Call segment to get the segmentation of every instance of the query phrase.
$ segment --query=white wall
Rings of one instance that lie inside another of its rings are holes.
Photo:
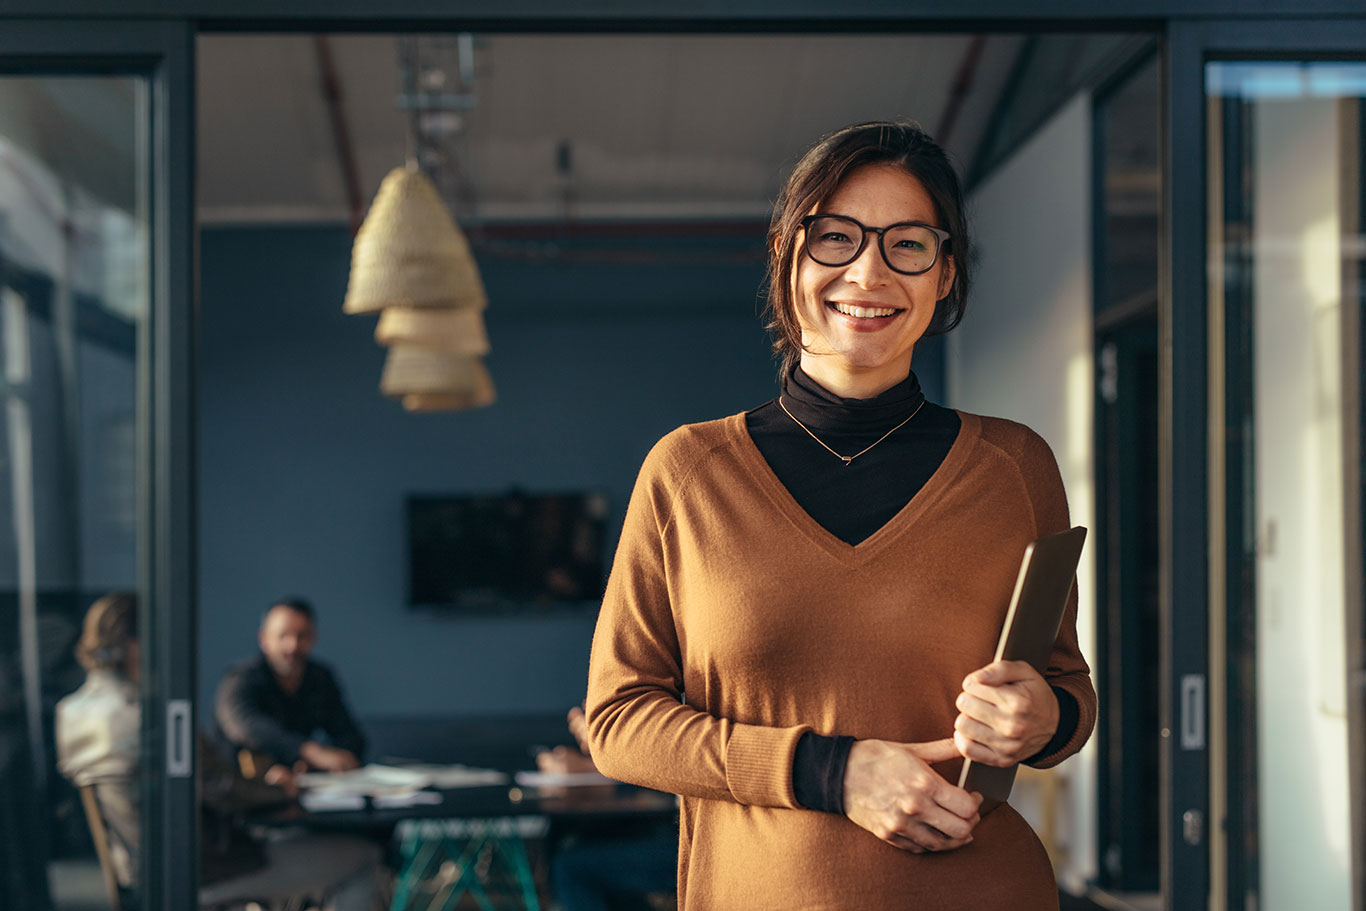
[[[969,203],[981,259],[965,322],[948,336],[947,376],[948,402],[955,408],[1022,421],[1040,433],[1055,452],[1067,491],[1073,523],[1094,527],[1093,400],[1093,342],[1091,257],[1091,105],[1089,96],[1077,97],[972,194]],[[1095,744],[1057,769],[1063,781],[1059,829],[1062,850],[1058,881],[1070,891],[1079,892],[1096,872]],[[1094,666],[1095,562],[1093,546],[1087,546],[1079,573],[1079,637],[1084,652]],[[1021,780],[1011,801],[1040,830],[1042,826],[1040,794]]]
[[[1347,908],[1351,906],[1345,651],[1342,427],[1341,318],[1339,125],[1336,99],[1295,98],[1257,102],[1253,112],[1256,510],[1259,538],[1257,569],[1257,696],[1261,903],[1263,908]]]

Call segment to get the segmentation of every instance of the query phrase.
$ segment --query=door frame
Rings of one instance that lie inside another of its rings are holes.
[[[137,388],[138,538],[137,588],[141,602],[143,757],[142,806],[142,889],[149,909],[193,907],[197,893],[197,805],[190,710],[197,677],[193,455],[193,361],[196,294],[194,200],[194,26],[186,21],[87,21],[33,19],[4,21],[0,31],[0,73],[7,75],[130,75],[146,79],[147,115],[142,137],[146,143],[150,310],[138,328]],[[176,717],[176,724],[155,722]]]
[[[1208,818],[1211,773],[1222,787],[1231,787],[1226,768],[1210,768],[1205,751],[1181,750],[1177,733],[1192,724],[1184,709],[1193,709],[1220,727],[1219,740],[1231,714],[1222,706],[1181,704],[1182,680],[1199,671],[1200,655],[1208,656],[1212,636],[1225,637],[1226,629],[1210,630],[1207,603],[1225,604],[1228,593],[1224,573],[1210,573],[1210,566],[1223,567],[1228,505],[1219,482],[1226,439],[1221,421],[1205,424],[1211,414],[1222,414],[1222,404],[1208,401],[1209,392],[1222,393],[1223,383],[1208,372],[1224,365],[1223,336],[1209,333],[1210,303],[1207,298],[1208,153],[1205,65],[1220,60],[1361,60],[1366,58],[1366,19],[1316,19],[1187,21],[1171,23],[1168,33],[1166,218],[1170,220],[1166,250],[1170,258],[1163,303],[1162,346],[1170,367],[1163,371],[1167,389],[1164,502],[1169,517],[1164,523],[1164,711],[1164,772],[1173,792],[1164,803],[1163,850],[1165,894],[1207,895],[1210,908],[1231,908],[1246,883],[1228,881],[1226,894],[1209,896],[1210,876],[1207,850],[1204,865],[1184,839],[1183,808],[1202,809]],[[1360,854],[1366,839],[1363,820],[1363,790],[1360,775],[1352,782],[1353,908],[1366,909],[1366,866]],[[1359,769],[1364,761],[1362,687],[1349,689],[1349,767]],[[1354,648],[1360,644],[1363,620],[1360,604],[1349,613],[1348,638]],[[1361,595],[1362,554],[1349,567],[1357,582],[1346,590]],[[1205,829],[1227,841],[1241,837],[1241,832],[1220,833],[1222,820],[1211,820]],[[1360,476],[1352,487],[1357,517],[1362,515]],[[1348,546],[1360,551],[1361,528],[1349,529]],[[1361,673],[1361,654],[1351,654],[1348,673]],[[1360,439],[1347,452],[1360,459]],[[1198,907],[1184,901],[1171,907]]]

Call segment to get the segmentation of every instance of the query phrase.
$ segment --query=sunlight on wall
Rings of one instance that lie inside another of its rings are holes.
[[[1057,460],[1067,493],[1072,523],[1095,528],[1092,300],[1090,213],[1090,98],[1079,96],[976,190],[969,201],[981,259],[965,322],[948,336],[947,380],[949,405],[969,411],[1006,417],[1029,425],[1049,443]],[[1096,791],[1095,738],[1082,752],[1056,769],[1062,784],[1056,823],[1059,839],[1058,880],[1069,891],[1080,892],[1097,871],[1095,840]],[[1078,638],[1085,656],[1095,664],[1095,549],[1089,541],[1078,572]],[[1038,831],[1043,829],[1043,797],[1022,780],[1010,801]],[[1037,257],[1037,246],[1018,242],[1039,232],[1039,212],[1048,212],[1049,256]]]
[[[1339,229],[1338,108],[1334,99],[1263,100],[1254,105],[1254,264],[1256,444],[1256,505],[1259,540],[1257,641],[1261,897],[1264,908],[1349,906],[1350,840],[1345,702],[1343,482]]]

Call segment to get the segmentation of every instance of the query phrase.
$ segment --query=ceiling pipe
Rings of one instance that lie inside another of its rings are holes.
[[[320,79],[320,87],[326,103],[335,148],[347,199],[351,232],[354,238],[362,222],[364,211],[364,201],[348,125],[345,113],[341,87],[328,37],[324,35],[314,35],[314,45]]]
[[[947,146],[968,92],[974,80],[977,67],[986,42],[986,36],[979,35],[972,39],[961,62],[950,90],[950,94],[943,113],[934,135],[936,141],[942,148]]]

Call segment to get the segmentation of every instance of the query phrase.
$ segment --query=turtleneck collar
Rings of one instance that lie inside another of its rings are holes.
[[[782,401],[789,411],[810,429],[839,433],[884,432],[898,421],[903,420],[922,404],[925,398],[914,371],[910,371],[906,379],[876,396],[868,399],[842,398],[824,388],[802,371],[801,367],[796,365],[783,382]]]

